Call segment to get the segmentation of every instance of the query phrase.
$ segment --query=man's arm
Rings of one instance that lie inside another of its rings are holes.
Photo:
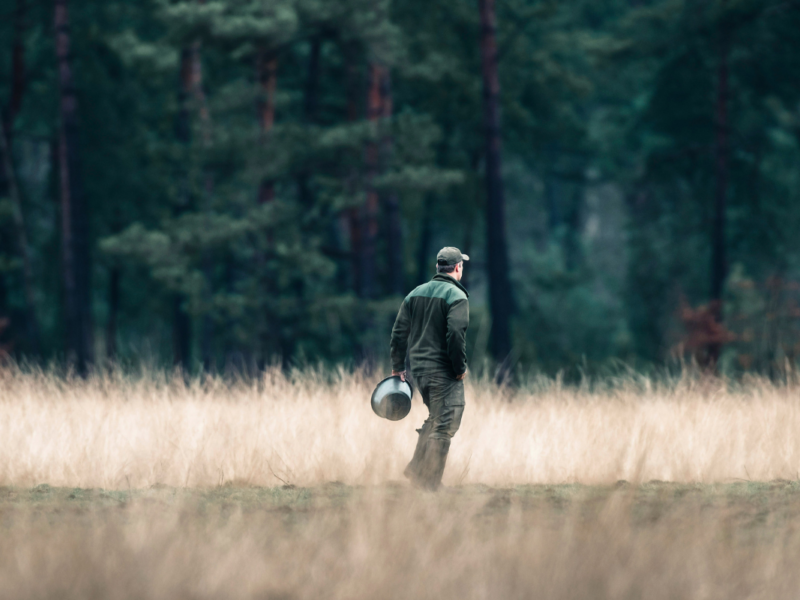
[[[466,341],[466,333],[469,322],[469,307],[468,300],[459,300],[450,305],[447,318],[447,350],[454,372],[459,379],[462,379],[466,372],[467,368]]]
[[[392,332],[390,346],[390,355],[393,374],[399,374],[405,371],[405,362],[408,344],[408,337],[410,332],[411,316],[407,301],[403,301],[395,321]]]

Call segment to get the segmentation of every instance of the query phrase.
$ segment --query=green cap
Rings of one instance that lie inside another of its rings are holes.
[[[446,247],[441,249],[437,255],[437,264],[442,265],[455,265],[462,261],[469,261],[469,256],[465,254],[462,254],[460,250],[454,247]]]

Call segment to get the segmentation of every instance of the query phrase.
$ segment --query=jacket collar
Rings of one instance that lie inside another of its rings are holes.
[[[466,296],[469,297],[469,293],[463,285],[458,281],[448,274],[444,273],[438,273],[433,277],[432,281],[441,281],[455,285],[458,288],[465,293]]]

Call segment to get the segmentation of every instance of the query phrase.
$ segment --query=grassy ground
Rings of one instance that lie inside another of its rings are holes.
[[[476,484],[449,488],[437,494],[418,492],[400,483],[361,487],[332,483],[307,488],[226,486],[204,489],[157,486],[145,489],[112,490],[50,487],[0,488],[0,593],[1,597],[120,598],[685,598],[795,598],[800,584],[795,565],[800,547],[800,482],[774,481],[703,485],[652,482],[634,486],[623,482],[608,486],[558,485],[523,485],[500,489]]]
[[[104,373],[81,381],[7,367],[0,370],[0,598],[127,599],[480,599],[795,599],[800,591],[800,475],[800,404],[796,380],[780,386],[753,379],[743,383],[691,378],[659,382],[633,377],[571,388],[544,379],[510,390],[485,381],[468,381],[464,419],[452,445],[444,481],[448,488],[437,494],[417,492],[398,480],[412,453],[425,410],[417,398],[409,418],[393,423],[374,416],[368,400],[377,377],[345,372],[268,373],[258,381],[231,382],[212,377],[191,381],[155,374]]]
[[[383,486],[350,486],[337,482],[306,488],[292,486],[268,487],[228,484],[213,488],[175,488],[157,484],[147,489],[114,490],[54,487],[44,483],[32,488],[0,487],[0,512],[6,525],[13,523],[15,515],[32,514],[51,520],[63,515],[98,517],[113,509],[123,513],[144,506],[158,506],[171,511],[192,509],[200,513],[234,511],[243,515],[253,511],[274,512],[291,517],[292,521],[302,520],[313,512],[345,510],[355,504],[379,500],[387,502],[424,501],[457,510],[482,505],[481,515],[506,514],[513,503],[523,510],[546,509],[554,515],[568,514],[577,507],[591,515],[611,500],[623,498],[630,503],[633,522],[643,515],[650,519],[690,503],[704,509],[731,508],[737,520],[747,520],[747,515],[753,516],[753,525],[767,517],[791,518],[800,510],[800,481],[776,480],[769,482],[740,482],[724,484],[680,484],[657,481],[634,485],[622,480],[611,486],[588,486],[577,484],[553,485],[521,485],[505,488],[495,488],[483,485],[446,487],[436,494],[414,490],[404,482],[390,482]]]

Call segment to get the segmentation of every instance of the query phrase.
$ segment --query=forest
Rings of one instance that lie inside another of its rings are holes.
[[[800,357],[800,2],[793,0],[215,0],[0,0],[0,357],[35,364],[67,364],[81,374],[103,364],[175,366],[191,372],[249,371],[271,365],[384,363],[388,358],[388,337],[401,297],[433,275],[438,248],[455,245],[471,256],[463,281],[471,293],[470,362],[473,367],[553,374],[618,368],[646,370],[689,361],[728,373],[786,374]]]

